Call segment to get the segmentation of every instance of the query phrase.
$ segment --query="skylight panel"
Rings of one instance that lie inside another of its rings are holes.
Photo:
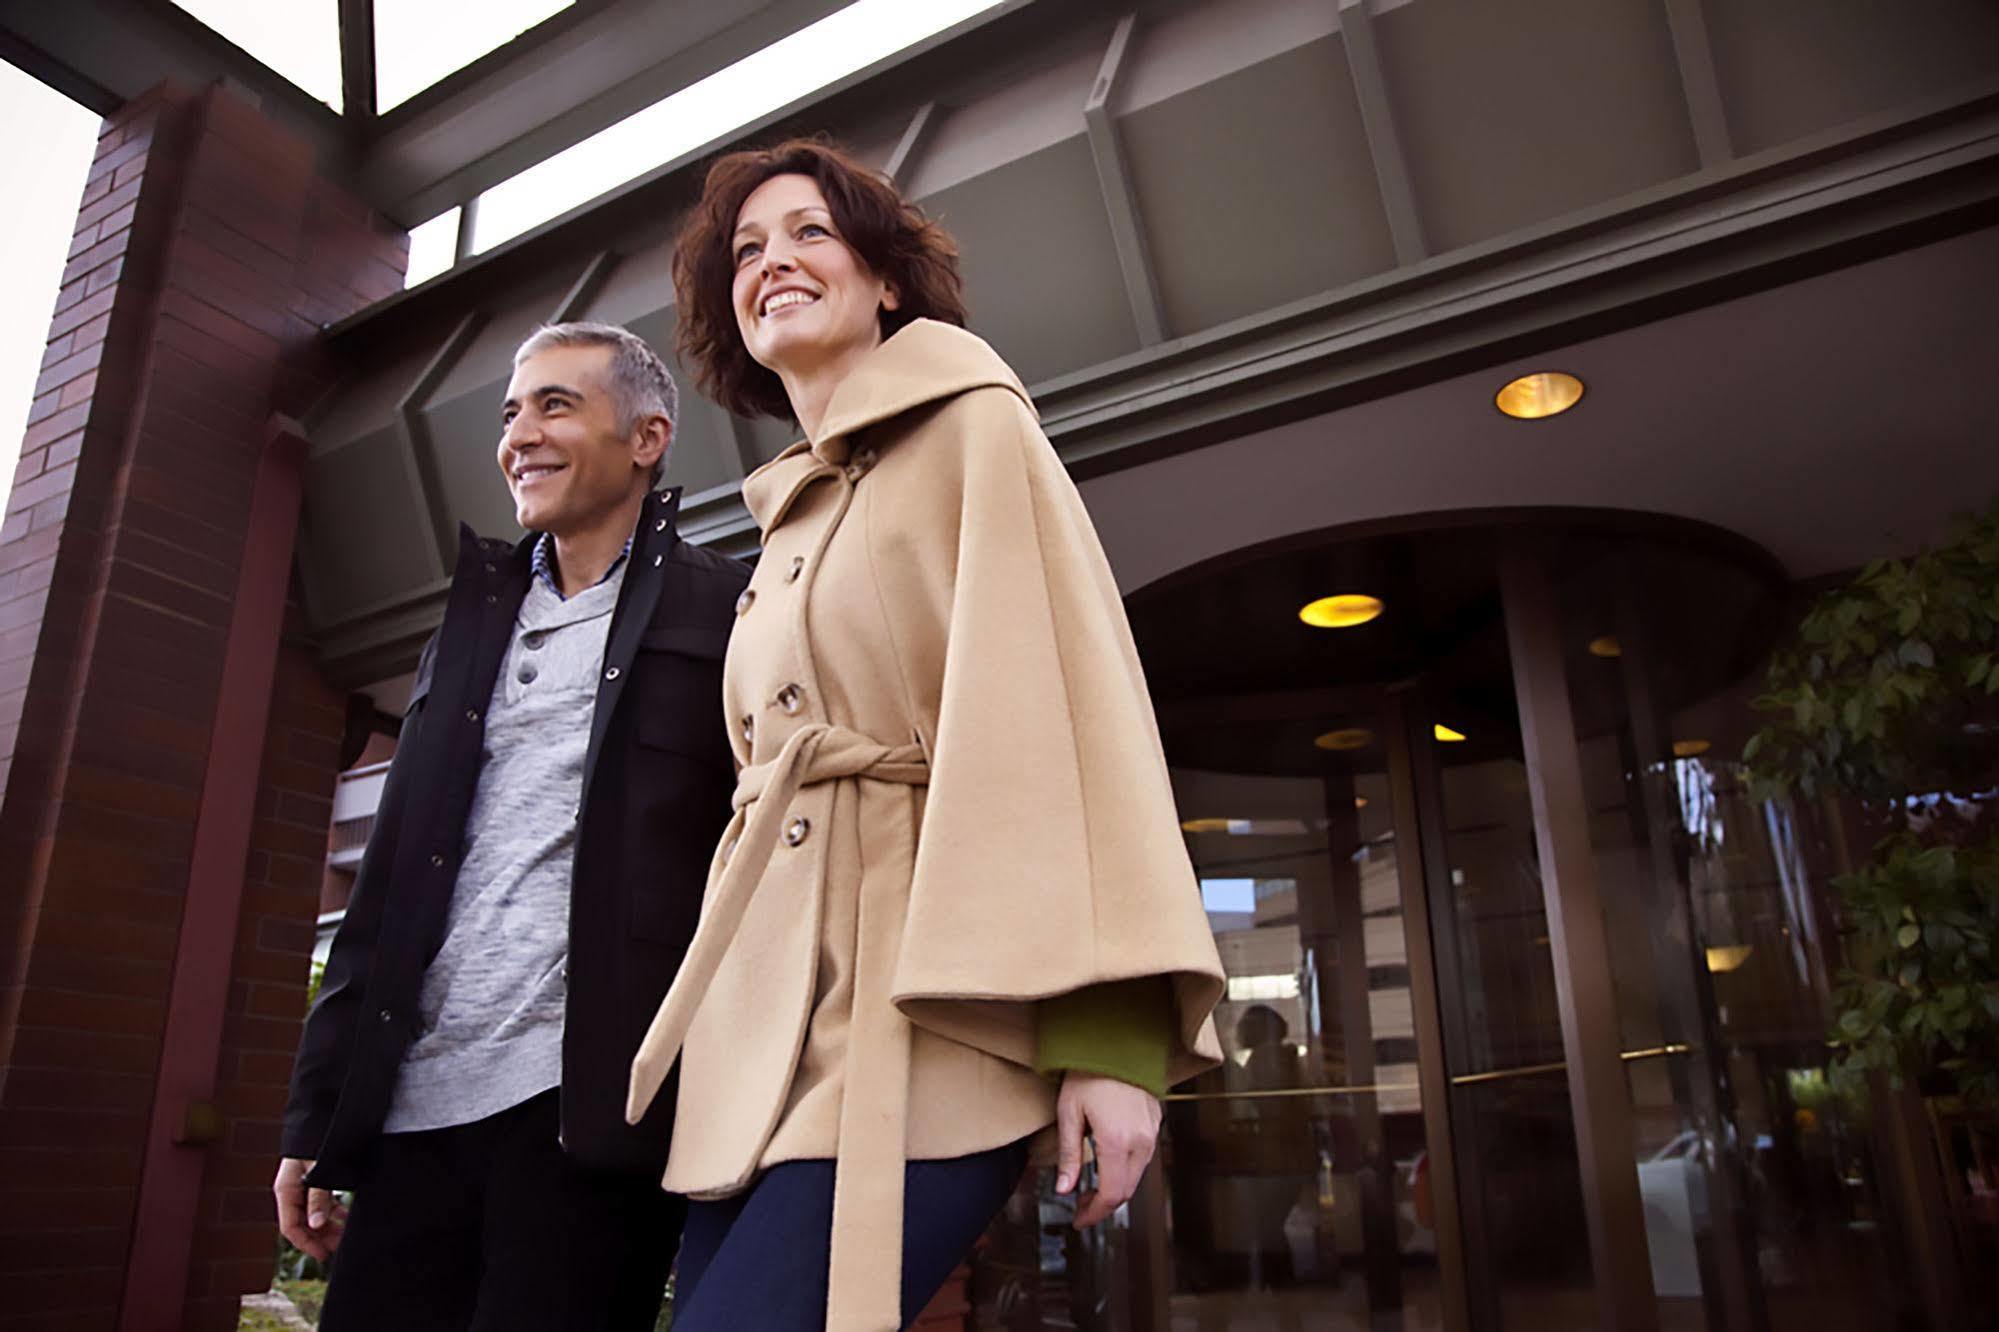
[[[456,261],[456,244],[462,210],[458,206],[411,229],[405,288],[413,287],[449,269]]]
[[[677,92],[493,187],[480,197],[472,248],[485,251],[653,169],[729,135],[740,128],[1002,2],[998,0],[860,0]]]
[[[573,4],[575,0],[483,0],[469,7],[458,0],[374,0],[374,15],[377,111],[383,113]]]
[[[175,0],[177,6],[302,90],[339,112],[342,108],[342,79],[337,0],[185,0]]]

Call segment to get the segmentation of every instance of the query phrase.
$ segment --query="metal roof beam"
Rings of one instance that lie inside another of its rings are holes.
[[[338,22],[341,58],[343,115],[357,133],[371,132],[377,112],[374,15],[374,0],[339,0]]]
[[[1367,0],[1342,0],[1340,7],[1342,45],[1347,58],[1398,264],[1409,265],[1426,257],[1428,252],[1375,41]]]
[[[1109,106],[1137,23],[1137,14],[1127,14],[1118,22],[1085,105],[1084,114],[1088,138],[1136,328],[1142,345],[1156,345],[1168,339],[1159,294],[1136,194]]]

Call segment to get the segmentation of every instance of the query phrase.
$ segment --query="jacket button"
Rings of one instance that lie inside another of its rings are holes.
[[[755,600],[755,593],[753,589],[745,589],[735,603],[735,613],[740,616],[746,613],[751,607]]]
[[[445,863],[445,859],[441,853],[437,854],[433,854],[431,858],[431,863],[433,867],[442,868]]]
[[[471,723],[478,723],[481,714],[475,709],[468,709],[465,714],[466,720]]]
[[[534,630],[523,634],[521,640],[523,647],[530,650],[537,649],[543,644],[546,638],[546,631]]]
[[[802,707],[804,691],[797,683],[789,683],[780,690],[776,697],[776,703],[788,714],[796,714]]]
[[[531,664],[523,664],[517,674],[518,681],[523,684],[531,684],[536,680],[538,673],[536,667]]]
[[[787,824],[783,832],[783,839],[788,846],[797,847],[807,839],[810,829],[810,821],[803,817],[796,817]]]
[[[497,595],[488,593],[485,598],[486,604],[491,605],[497,604]]]
[[[660,567],[663,561],[663,555],[655,554],[653,561],[653,567]]]
[[[391,1010],[385,1008],[379,1011],[378,1016],[378,1020],[382,1023],[387,1024],[393,1022],[393,1015]]]
[[[755,731],[755,719],[753,715],[745,715],[741,722],[741,731],[745,742],[753,742]]]
[[[663,532],[667,526],[667,519],[661,518],[655,522],[655,530]]]
[[[608,668],[605,672],[605,679],[608,681],[614,681],[618,679],[621,673],[620,668],[615,666]]]
[[[792,561],[787,576],[787,582],[795,582],[800,576],[804,567],[805,561],[802,556],[795,556]]]

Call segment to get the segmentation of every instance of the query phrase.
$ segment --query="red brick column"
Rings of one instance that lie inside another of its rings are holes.
[[[233,623],[253,486],[273,412],[299,414],[327,383],[317,328],[399,288],[407,240],[321,178],[309,151],[227,92],[158,89],[107,120],[87,187],[0,541],[0,1329],[109,1329],[152,1292],[124,1289],[158,1067],[181,930],[226,646]],[[233,1328],[236,1293],[265,1285],[272,1249],[267,1197],[285,1067],[297,1034],[342,711],[298,645],[281,645],[258,773],[238,784],[255,806],[234,941],[220,940],[233,968],[214,1092],[221,1134],[203,1153],[184,1318],[158,1309],[159,1326]]]

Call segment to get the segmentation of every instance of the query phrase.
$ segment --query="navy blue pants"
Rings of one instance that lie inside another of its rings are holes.
[[[815,1160],[775,1165],[747,1192],[727,1200],[690,1203],[675,1282],[675,1332],[820,1332],[825,1324],[835,1163]],[[906,1162],[901,1309],[904,1324],[921,1313],[1012,1194],[1027,1164],[1025,1140],[987,1152],[948,1160]]]

